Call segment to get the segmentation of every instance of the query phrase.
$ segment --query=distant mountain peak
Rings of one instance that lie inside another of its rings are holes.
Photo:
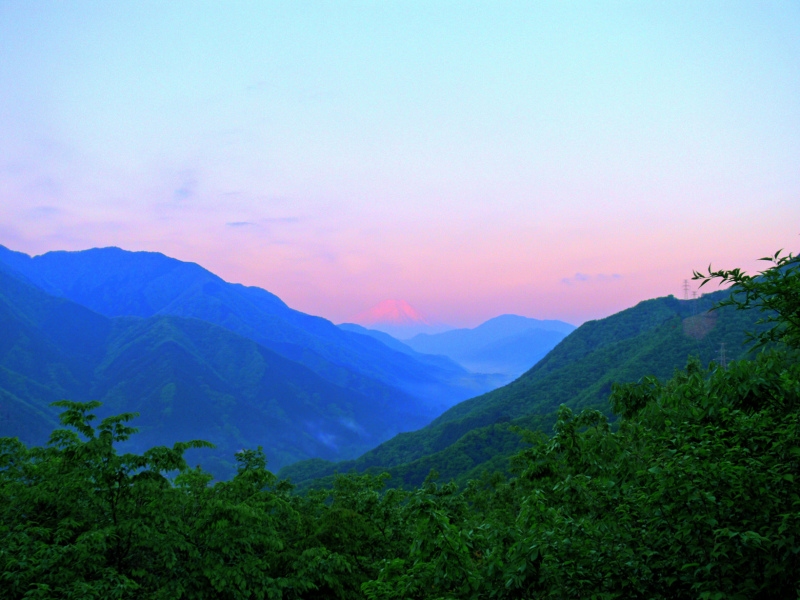
[[[405,301],[389,299],[383,301],[369,309],[353,317],[354,322],[367,326],[379,323],[389,323],[397,325],[410,323],[430,325],[430,320],[424,315],[415,309]]]
[[[449,329],[440,323],[438,323],[413,307],[407,301],[390,299],[381,302],[371,308],[352,317],[349,321],[368,328],[378,330],[403,339],[407,338],[422,332],[430,333]]]

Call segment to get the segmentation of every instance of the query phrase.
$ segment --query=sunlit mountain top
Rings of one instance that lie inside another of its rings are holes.
[[[407,301],[387,299],[369,309],[351,317],[350,322],[388,333],[400,339],[406,339],[420,333],[435,333],[451,329],[446,325],[439,323],[413,307]]]

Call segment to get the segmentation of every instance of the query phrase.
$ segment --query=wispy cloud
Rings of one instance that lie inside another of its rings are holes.
[[[313,435],[317,440],[323,444],[338,451],[338,447],[336,443],[336,436],[329,433],[320,432]]]
[[[622,279],[622,276],[618,274],[599,274],[591,275],[578,272],[574,276],[561,279],[562,284],[570,285],[591,282],[607,282],[616,281]]]
[[[230,221],[226,222],[226,227],[239,228],[265,229],[273,225],[292,224],[296,224],[302,222],[304,218],[296,216],[291,216],[287,217],[270,217],[253,220],[248,220]]]
[[[32,207],[27,211],[31,216],[38,217],[55,216],[63,214],[63,210],[59,207],[47,205],[42,205],[38,206]]]
[[[198,181],[195,172],[192,170],[187,170],[180,173],[181,184],[173,193],[173,199],[177,201],[184,201],[193,197],[196,193]]]
[[[269,86],[268,81],[264,79],[255,82],[251,84],[246,85],[245,88],[246,92],[250,93],[254,93],[261,92],[268,90]]]
[[[338,451],[337,438],[335,434],[321,430],[318,423],[305,422],[305,425],[308,433],[319,442],[326,446]]]
[[[291,223],[300,223],[303,219],[302,217],[292,216],[290,217],[280,217],[266,218],[261,220],[262,223],[268,224]]]
[[[50,176],[42,176],[33,181],[31,187],[38,195],[50,197],[59,197],[63,195],[63,187],[60,181],[56,177]]]

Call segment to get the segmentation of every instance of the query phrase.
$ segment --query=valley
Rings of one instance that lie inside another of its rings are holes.
[[[795,513],[800,396],[800,333],[794,323],[800,267],[796,258],[775,256],[775,267],[756,279],[734,271],[711,272],[700,279],[725,279],[747,295],[718,292],[695,299],[655,298],[604,319],[583,323],[515,382],[455,405],[419,430],[400,433],[350,462],[328,458],[332,445],[355,447],[368,441],[359,423],[381,428],[396,405],[365,406],[308,369],[222,327],[197,319],[167,315],[110,317],[43,291],[18,272],[0,264],[2,425],[34,437],[49,426],[43,404],[23,401],[32,394],[93,393],[103,400],[50,402],[61,414],[47,447],[29,447],[17,437],[0,437],[1,570],[9,597],[22,598],[33,588],[54,598],[79,589],[98,593],[112,585],[120,598],[187,594],[191,597],[389,599],[589,597],[601,590],[608,595],[664,598],[701,596],[789,597],[798,584]],[[290,458],[277,476],[268,470],[263,447],[234,449],[229,440],[247,443],[266,433],[272,438],[267,451]],[[153,446],[176,432],[225,440],[224,448],[198,438]],[[221,450],[232,453],[234,463],[190,467]],[[233,474],[215,481],[215,468]],[[301,451],[315,458],[292,462]]]

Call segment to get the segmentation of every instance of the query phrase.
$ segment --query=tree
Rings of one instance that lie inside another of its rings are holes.
[[[294,497],[291,485],[268,472],[262,448],[239,451],[235,456],[239,468],[232,480],[212,483],[212,476],[199,468],[189,469],[182,455],[187,448],[209,447],[208,442],[196,441],[149,449],[141,455],[118,454],[115,444],[126,441],[137,430],[126,424],[137,415],[125,414],[103,419],[97,428],[92,426],[99,403],[62,401],[54,404],[64,410],[59,419],[68,429],[55,430],[46,448],[28,448],[14,437],[0,439],[0,598],[158,599],[305,600],[325,599],[350,600],[361,598],[360,585],[377,574],[377,565],[410,542],[400,507],[406,495],[400,492],[379,493],[386,477],[337,477],[333,491]]]
[[[771,262],[773,266],[754,276],[747,275],[738,268],[731,270],[712,270],[710,265],[706,274],[694,271],[693,280],[701,280],[700,288],[713,280],[720,280],[720,284],[732,284],[730,298],[717,303],[714,307],[734,306],[738,309],[746,309],[757,308],[767,315],[756,324],[773,325],[766,330],[759,332],[747,332],[749,341],[756,341],[755,349],[771,342],[781,342],[794,349],[800,349],[800,257],[789,254],[782,257],[780,249],[772,256],[765,257],[758,260]]]
[[[142,455],[118,454],[113,444],[125,441],[138,430],[125,424],[138,415],[129,413],[103,419],[96,430],[91,424],[96,418],[90,411],[100,406],[99,402],[86,403],[62,401],[53,404],[66,410],[59,416],[62,424],[77,430],[61,429],[54,431],[46,448],[27,448],[15,438],[0,438],[0,570],[6,597],[137,598],[141,576],[155,566],[150,538],[156,513],[165,507],[159,502],[170,483],[162,473],[187,469],[183,454],[186,449],[212,446],[208,442],[195,441],[150,449]]]

